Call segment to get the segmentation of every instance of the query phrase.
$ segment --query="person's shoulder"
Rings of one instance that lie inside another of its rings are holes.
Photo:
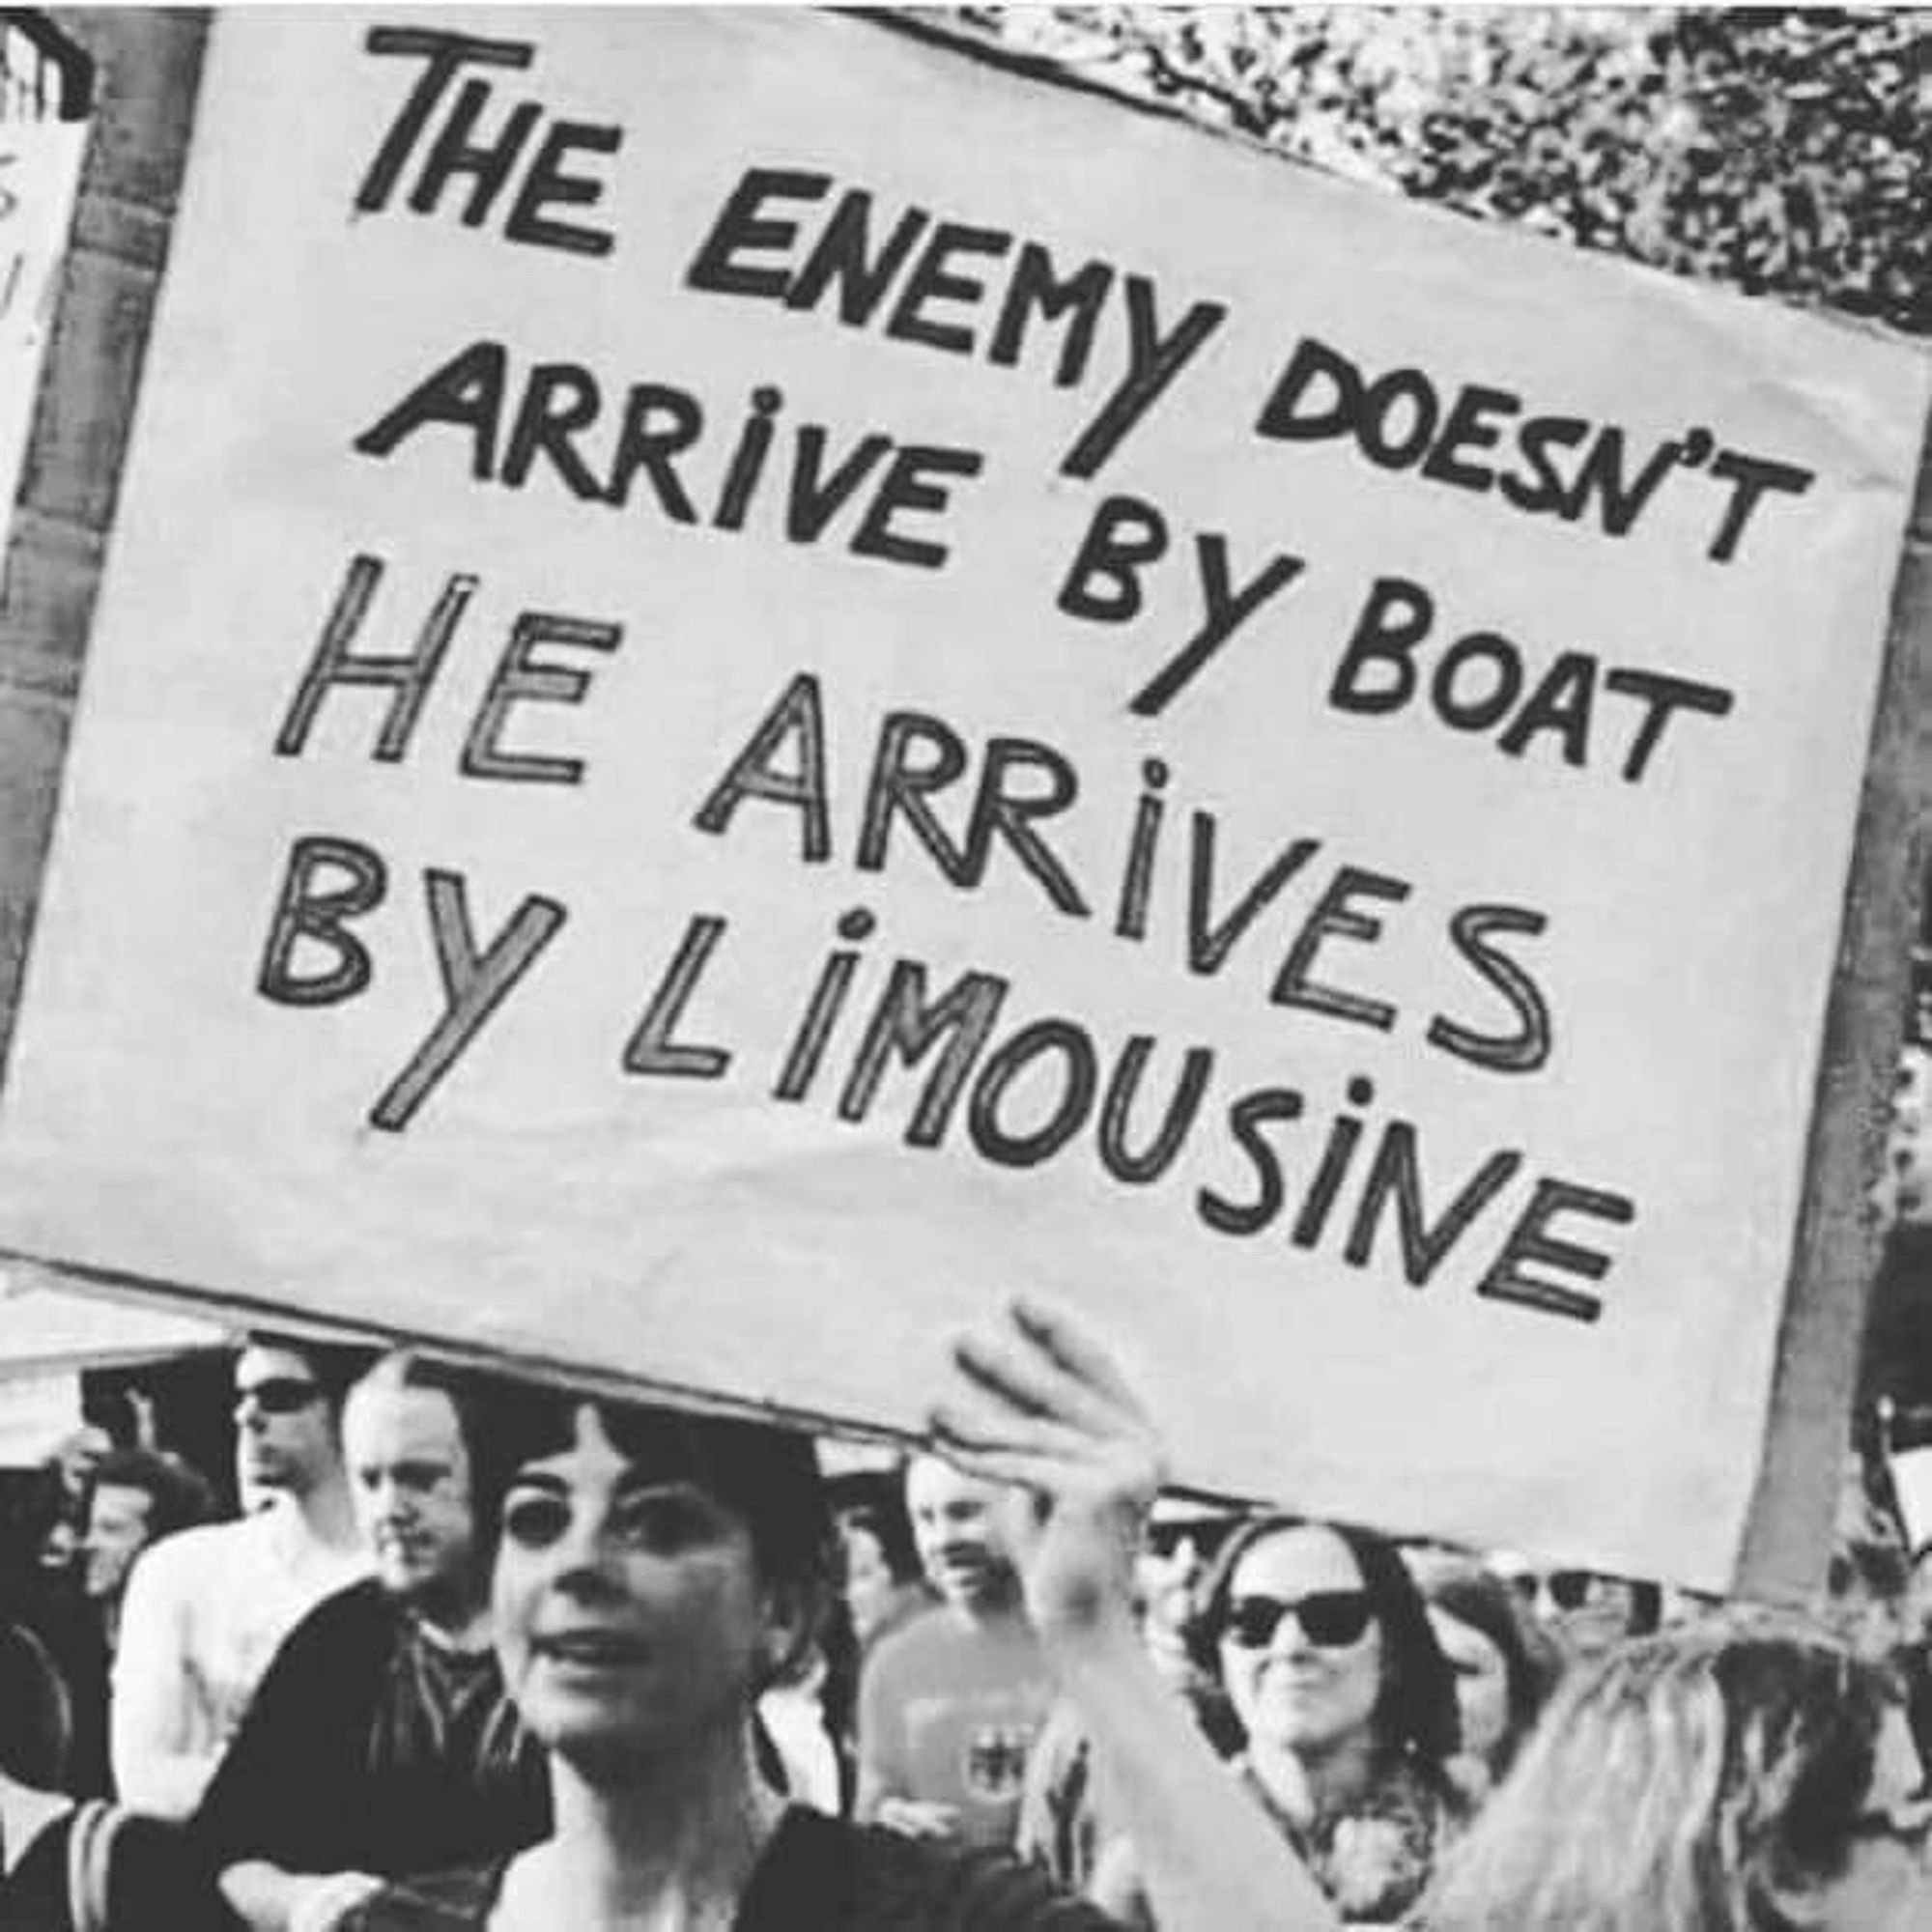
[[[226,1587],[225,1578],[234,1559],[236,1532],[243,1526],[241,1519],[185,1527],[155,1541],[139,1550],[129,1570],[124,1605],[136,1605],[203,1597]]]
[[[204,1576],[212,1560],[224,1559],[236,1546],[238,1536],[245,1533],[247,1519],[231,1519],[185,1527],[155,1540],[140,1550],[134,1564],[134,1573],[149,1577]]]
[[[339,1932],[481,1932],[500,1889],[504,1861],[500,1859],[389,1883],[339,1921]]]
[[[374,1578],[362,1577],[328,1594],[305,1612],[279,1646],[269,1669],[280,1677],[297,1667],[327,1673],[354,1672],[359,1666],[378,1667],[396,1654],[404,1620],[394,1602]]]

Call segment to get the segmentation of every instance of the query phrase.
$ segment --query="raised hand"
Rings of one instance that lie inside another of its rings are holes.
[[[1032,1520],[1015,1539],[1028,1612],[1044,1638],[1076,1637],[1102,1626],[1132,1622],[1132,1566],[1147,1514],[1166,1471],[1159,1436],[1147,1412],[1106,1351],[1070,1315],[1027,1298],[1014,1299],[1006,1327],[961,1337],[952,1350],[961,1387],[933,1409],[930,1422],[937,1451],[972,1474],[1031,1492],[1035,1504]]]

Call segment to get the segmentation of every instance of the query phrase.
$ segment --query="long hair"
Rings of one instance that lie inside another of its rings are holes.
[[[1534,1725],[1560,1674],[1560,1662],[1552,1646],[1519,1608],[1516,1595],[1501,1578],[1468,1559],[1445,1559],[1427,1554],[1407,1562],[1427,1605],[1488,1638],[1501,1657],[1505,1672],[1506,1730],[1492,1754],[1492,1775],[1501,1776]]]
[[[1327,1529],[1346,1545],[1358,1569],[1381,1636],[1381,1682],[1372,1718],[1376,1746],[1387,1755],[1413,1760],[1434,1779],[1440,1780],[1444,1763],[1459,1748],[1460,1727],[1453,1673],[1436,1641],[1422,1599],[1395,1546],[1370,1530],[1289,1515],[1267,1513],[1244,1522],[1226,1539],[1202,1584],[1201,1611],[1192,1635],[1194,1662],[1218,1684],[1223,1680],[1218,1647],[1229,1617],[1236,1573],[1247,1552],[1265,1540],[1293,1529]]]
[[[1785,1932],[1786,1921],[1776,1901],[1777,1889],[1837,1874],[1873,1776],[1876,1741],[1890,1692],[1888,1676],[1813,1625],[1766,1613],[1730,1612],[1630,1643],[1577,1670],[1560,1690],[1510,1774],[1449,1861],[1426,1910],[1432,1932]]]

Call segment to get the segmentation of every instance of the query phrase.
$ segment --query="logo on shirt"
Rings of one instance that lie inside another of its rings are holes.
[[[988,1723],[968,1730],[964,1745],[961,1768],[962,1784],[975,1799],[991,1804],[1010,1803],[1020,1797],[1033,1728],[1028,1725]]]

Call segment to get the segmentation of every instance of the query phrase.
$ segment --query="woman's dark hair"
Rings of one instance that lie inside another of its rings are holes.
[[[827,1587],[835,1538],[815,1447],[810,1435],[777,1424],[737,1417],[682,1411],[646,1403],[525,1383],[506,1389],[498,1422],[506,1483],[524,1463],[566,1452],[573,1442],[576,1412],[586,1404],[596,1408],[614,1446],[628,1459],[664,1473],[666,1480],[689,1480],[714,1496],[746,1523],[761,1574],[773,1585]]]
[[[177,1456],[135,1446],[112,1450],[94,1466],[89,1478],[89,1495],[104,1487],[133,1489],[148,1495],[147,1539],[151,1544],[179,1530],[212,1520],[217,1510],[214,1489],[200,1472]]]
[[[1295,1529],[1326,1529],[1344,1543],[1356,1565],[1382,1638],[1381,1686],[1372,1719],[1378,1746],[1387,1753],[1415,1759],[1435,1775],[1459,1747],[1460,1728],[1453,1672],[1435,1640],[1422,1598],[1394,1545],[1373,1531],[1287,1514],[1268,1514],[1245,1521],[1226,1539],[1202,1584],[1200,1614],[1195,1627],[1195,1662],[1217,1682],[1221,1682],[1220,1640],[1228,1622],[1236,1574],[1247,1552],[1268,1539]]]
[[[1502,1579],[1472,1561],[1451,1562],[1437,1560],[1417,1565],[1416,1579],[1427,1604],[1486,1637],[1503,1658],[1508,1729],[1494,1754],[1493,1775],[1500,1776],[1528,1733],[1560,1675],[1560,1662],[1547,1638],[1529,1623],[1520,1608],[1517,1595]]]
[[[924,1575],[904,1505],[902,1471],[864,1471],[834,1481],[831,1487],[832,1507],[839,1528],[868,1533],[878,1546],[882,1559],[895,1583],[920,1582]]]

